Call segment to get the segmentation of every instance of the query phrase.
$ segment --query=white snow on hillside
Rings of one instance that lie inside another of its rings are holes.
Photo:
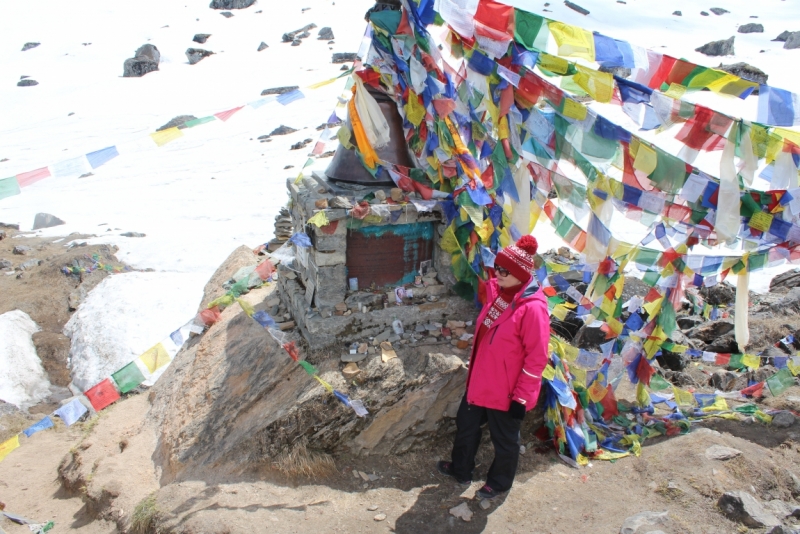
[[[25,313],[17,309],[0,315],[0,361],[3,367],[3,371],[0,375],[0,400],[13,404],[22,409],[26,409],[45,399],[50,393],[50,384],[32,341],[32,335],[40,330],[37,324]]]
[[[203,284],[229,253],[239,245],[255,246],[272,238],[274,216],[286,200],[285,179],[297,175],[313,145],[304,150],[289,151],[292,143],[319,135],[313,128],[327,120],[345,83],[343,79],[317,90],[303,90],[307,98],[284,107],[275,102],[257,109],[246,107],[225,122],[217,121],[188,130],[182,138],[158,149],[147,135],[176,115],[206,116],[257,100],[263,88],[288,85],[306,86],[340,74],[339,65],[330,64],[331,52],[357,52],[365,26],[362,14],[373,4],[368,0],[309,0],[305,2],[259,2],[227,19],[208,7],[208,0],[113,2],[87,0],[79,6],[56,0],[33,0],[0,4],[0,160],[0,177],[12,176],[116,144],[121,155],[85,178],[49,178],[24,189],[20,196],[0,200],[0,220],[30,229],[36,212],[50,212],[67,221],[67,225],[42,231],[42,235],[60,236],[73,231],[98,234],[92,241],[119,245],[118,258],[138,268],[151,268],[169,275],[118,275],[100,284],[117,292],[100,302],[94,293],[77,315],[73,363],[89,381],[89,369],[100,364],[88,356],[98,339],[115,363],[125,363],[191,317],[202,294]],[[770,74],[770,85],[798,91],[796,64],[800,50],[782,50],[782,44],[769,41],[800,19],[798,2],[729,0],[721,4],[731,13],[701,17],[699,12],[714,7],[690,0],[668,2],[591,0],[577,2],[592,13],[583,17],[556,0],[542,13],[543,1],[514,0],[515,4],[553,18],[706,65],[717,66],[721,59],[704,57],[692,50],[706,42],[736,35],[736,56],[722,59],[725,64],[745,60]],[[145,42],[156,45],[161,53],[160,70],[139,78],[121,78],[123,61]],[[297,48],[281,42],[281,35],[310,23],[333,28],[335,45],[316,39],[318,28]],[[753,119],[754,104],[731,99],[723,110]],[[190,47],[212,50],[216,54],[191,67],[183,53]],[[301,130],[260,144],[256,138],[282,124]],[[535,230],[544,247],[561,245],[543,222]],[[765,25],[765,34],[735,34],[737,25],[755,21]],[[16,87],[22,74],[39,81],[36,87]],[[754,276],[754,289],[763,288],[773,272]],[[203,46],[191,41],[194,33],[213,34]],[[39,40],[41,46],[21,53],[23,43]],[[145,238],[119,237],[125,231],[144,232]],[[105,333],[88,325],[111,324],[118,325]],[[322,158],[312,168],[324,169],[330,160]],[[264,52],[255,51],[262,40],[270,46]],[[169,292],[163,287],[165,279],[172,280]],[[683,17],[672,16],[673,10],[682,10]],[[109,363],[102,372],[117,370]],[[125,334],[116,331],[124,323]],[[148,276],[158,281],[144,283]]]

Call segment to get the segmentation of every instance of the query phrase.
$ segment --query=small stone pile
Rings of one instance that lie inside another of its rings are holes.
[[[267,245],[268,252],[273,252],[282,246],[292,235],[292,222],[290,213],[286,207],[282,207],[275,219],[275,236]]]

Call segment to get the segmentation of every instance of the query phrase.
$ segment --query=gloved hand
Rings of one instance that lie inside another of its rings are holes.
[[[526,413],[526,409],[525,405],[524,405],[512,400],[508,412],[511,416],[514,419],[522,421],[524,418]]]

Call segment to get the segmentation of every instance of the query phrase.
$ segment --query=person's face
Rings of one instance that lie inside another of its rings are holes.
[[[508,271],[501,267],[496,267],[495,272],[497,276],[498,286],[502,288],[508,288],[516,286],[522,282],[514,276]]]

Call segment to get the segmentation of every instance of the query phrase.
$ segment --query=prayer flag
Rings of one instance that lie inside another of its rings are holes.
[[[235,108],[214,114],[215,117],[222,121],[226,121],[237,112],[243,108],[243,105]]]
[[[783,369],[765,381],[770,391],[773,396],[778,396],[790,387],[796,384],[796,380],[789,369]]]
[[[277,97],[277,101],[284,106],[290,103],[300,99],[304,98],[304,94],[298,89],[282,94]]]
[[[132,361],[120,370],[112,374],[112,377],[122,394],[129,392],[144,382],[145,378],[135,361]],[[180,334],[180,331],[175,331],[179,334]]]
[[[137,359],[144,364],[151,374],[171,361],[171,358],[162,344],[158,343],[143,354]]]
[[[92,169],[95,169],[111,160],[119,155],[119,153],[116,146],[111,146],[85,155]]]
[[[183,132],[177,127],[175,127],[155,132],[150,134],[150,136],[156,144],[160,147],[165,145],[183,136]]]
[[[48,415],[44,417],[44,418],[22,431],[27,436],[25,437],[30,437],[34,434],[40,431],[50,428],[54,426],[53,422]]]
[[[8,197],[20,194],[20,187],[17,180],[16,175],[8,178],[0,179],[0,200]]]
[[[97,413],[120,398],[120,395],[110,378],[107,378],[102,381],[88,390],[84,393],[91,403]]]
[[[800,103],[797,94],[785,90],[772,87],[763,84],[759,86],[759,94],[757,122],[768,125],[777,126],[796,126],[800,125]]]
[[[59,416],[65,424],[66,426],[70,426],[79,420],[88,410],[79,399],[75,398],[67,404],[54,411],[55,415]]]
[[[594,39],[591,32],[578,27],[559,22],[549,21],[548,26],[558,46],[558,52],[559,56],[573,57],[580,57],[591,61],[595,61],[595,50]]]
[[[19,437],[20,436],[16,435],[11,438],[0,444],[0,462],[11,452],[20,446],[19,441]]]
[[[18,184],[20,188],[29,186],[43,179],[50,177],[50,170],[46,167],[45,167],[24,173],[18,174],[16,177]]]

